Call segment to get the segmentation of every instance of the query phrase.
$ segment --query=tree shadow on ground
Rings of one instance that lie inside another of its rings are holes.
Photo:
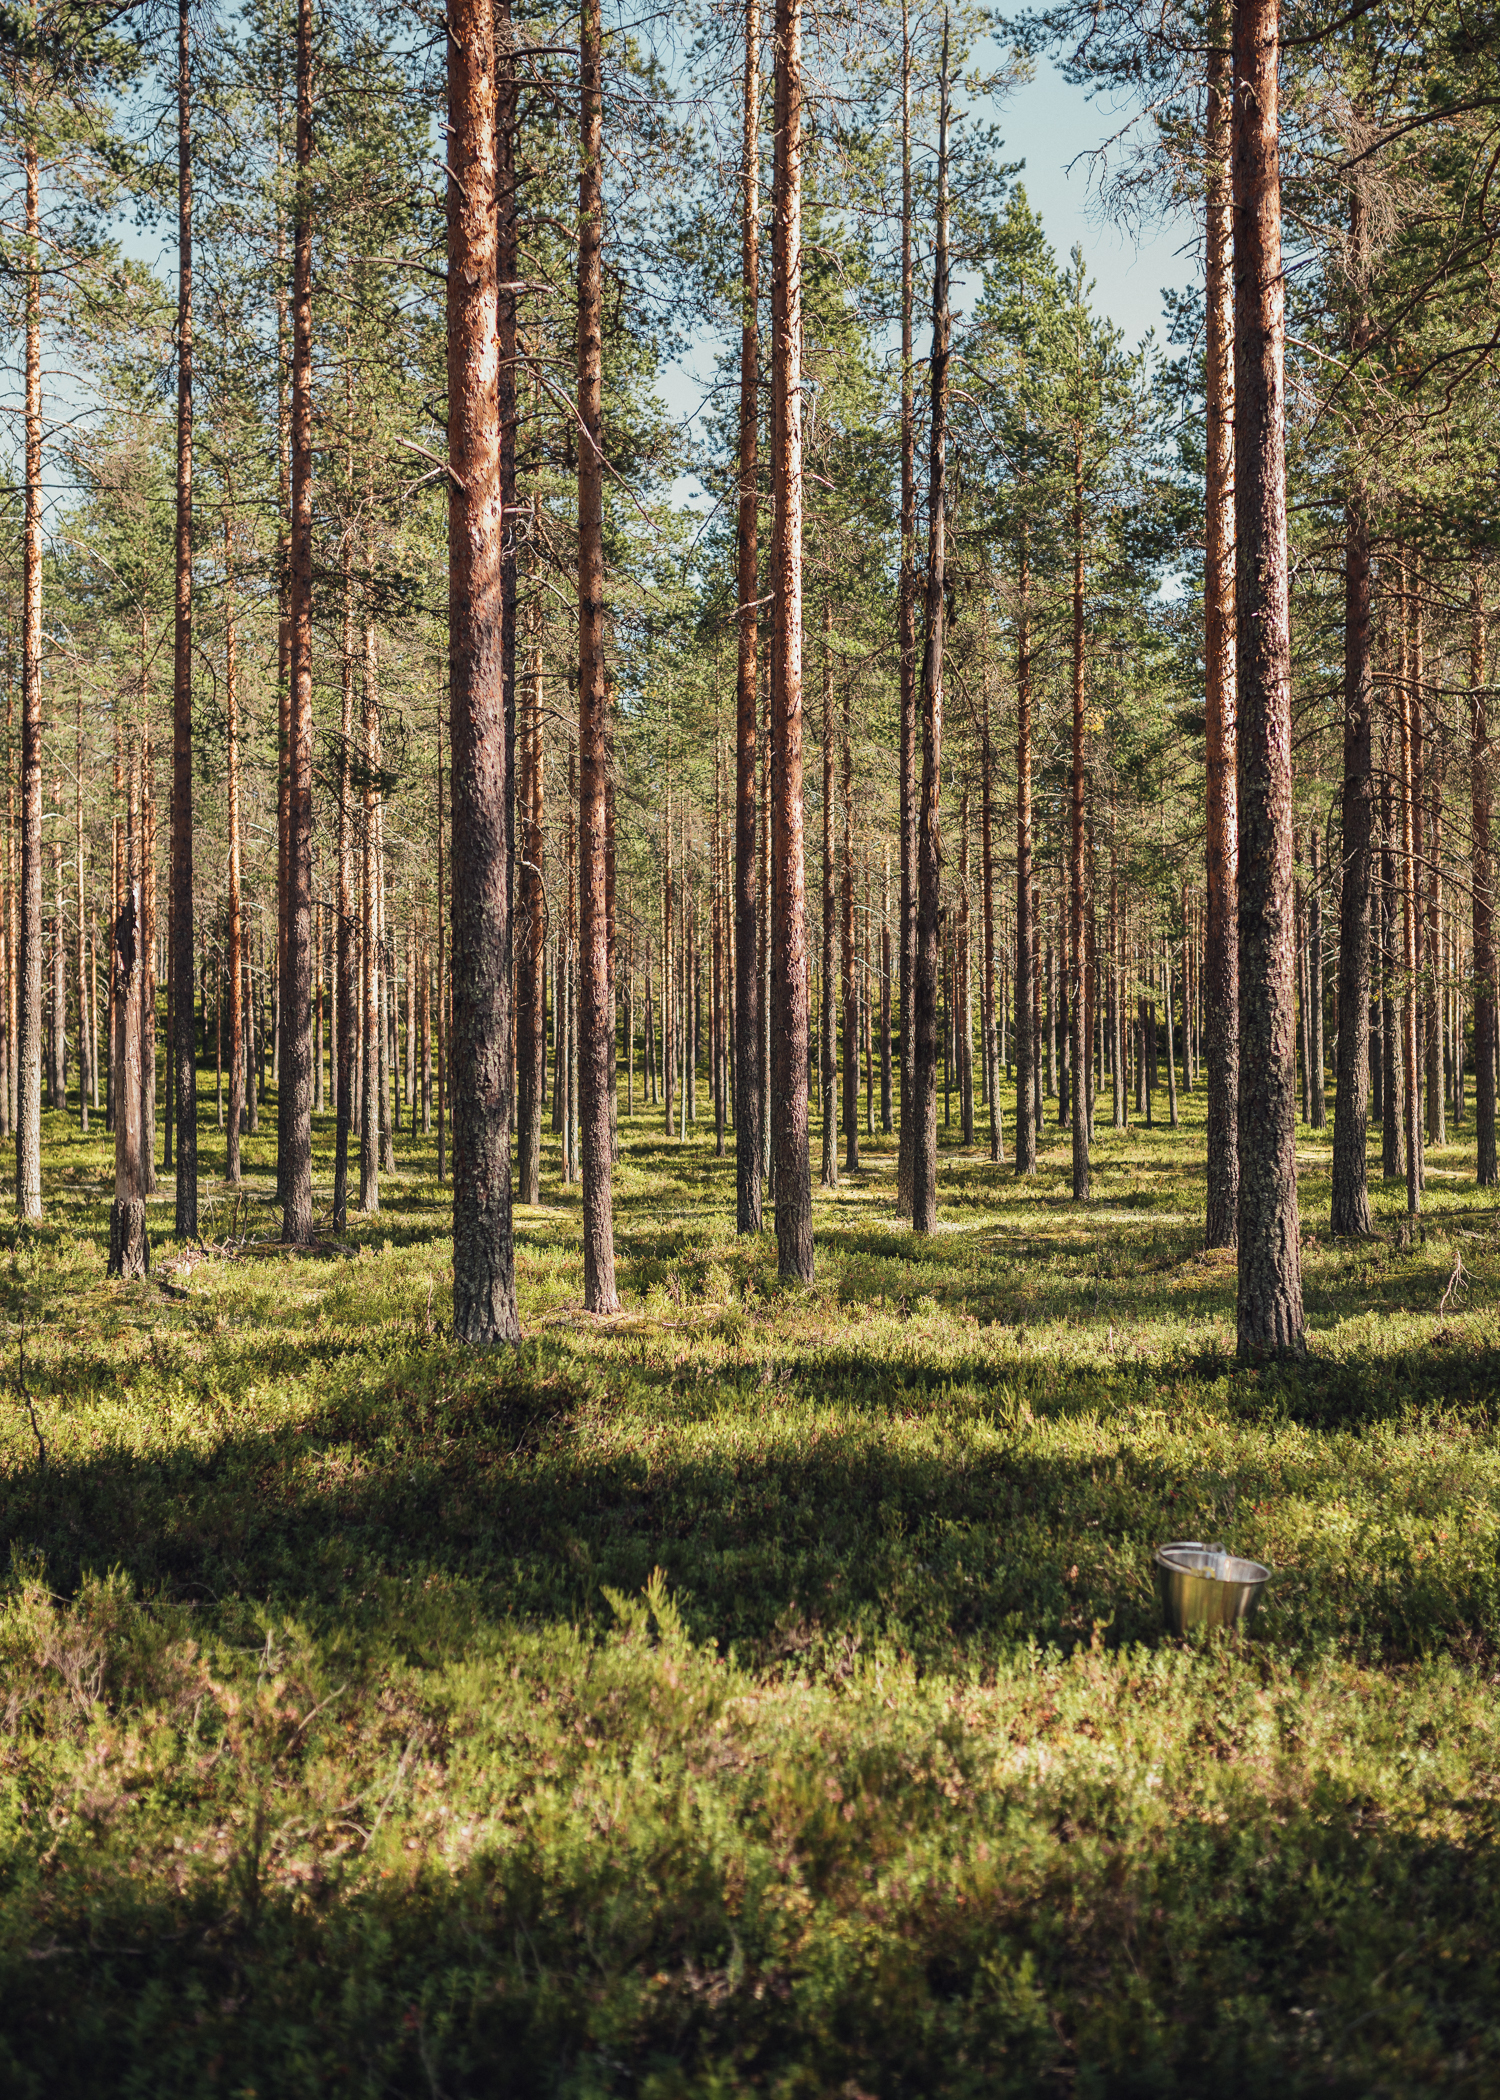
[[[111,1866],[85,1892],[63,1888],[33,1949],[0,1957],[8,1992],[0,2054],[13,2100],[73,2100],[149,2088],[155,2100],[189,2100],[210,2091],[310,2100],[326,2095],[493,2096],[857,2093],[879,2100],[1082,2091],[1117,2100],[1270,2100],[1271,2095],[1479,2100],[1500,2076],[1491,1994],[1500,1902],[1491,1850],[1360,1825],[1347,1811],[1256,1828],[1252,1862],[1242,1833],[1180,1826],[1128,1856],[1104,1838],[1057,1848],[1045,1878],[1026,1864],[1023,1810],[1012,1807],[1009,1846],[982,1809],[940,1870],[896,1879],[825,1851],[812,1815],[776,1834],[751,1790],[728,1785],[724,1826],[696,1821],[687,1791],[670,1787],[557,1853],[524,1828],[477,1862],[421,1876],[323,1873],[292,1893],[258,1879],[250,1853],[175,1897],[137,1889]]]
[[[1263,1614],[1268,1631],[1398,1656],[1496,1633],[1496,1570],[1479,1549],[1427,1565],[1381,1509],[1388,1452],[1359,1440],[1377,1427],[1465,1417],[1470,1429],[1492,1427],[1500,1357],[1468,1351],[1451,1367],[1424,1351],[1378,1363],[1216,1377],[1202,1360],[1101,1372],[1087,1366],[957,1355],[940,1366],[844,1349],[737,1365],[708,1380],[694,1364],[622,1362],[629,1386],[618,1388],[556,1343],[478,1365],[447,1345],[393,1333],[380,1374],[336,1335],[293,1348],[271,1336],[235,1365],[246,1392],[293,1368],[316,1379],[275,1427],[249,1428],[222,1394],[194,1434],[143,1454],[111,1447],[13,1475],[4,1483],[0,1535],[44,1554],[52,1586],[71,1591],[85,1569],[122,1568],[148,1594],[260,1598],[326,1619],[390,1609],[390,1585],[416,1593],[427,1576],[461,1584],[487,1618],[579,1620],[600,1615],[607,1587],[633,1594],[663,1568],[697,1636],[762,1667],[793,1656],[819,1663],[854,1642],[891,1644],[927,1666],[982,1668],[1027,1639],[1067,1647],[1103,1629],[1111,1644],[1157,1637],[1149,1554],[1160,1538],[1221,1535],[1236,1519],[1241,1550],[1257,1550],[1250,1509],[1271,1498],[1339,1507],[1357,1477],[1372,1498],[1358,1575],[1338,1537],[1284,1574],[1297,1600],[1284,1619],[1275,1589]],[[1434,1520],[1469,1492],[1442,1452],[1430,1459]],[[1230,1456],[1204,1462],[1204,1437],[1165,1428],[1196,1423]],[[1284,1449],[1274,1434],[1287,1424],[1320,1433]],[[729,1408],[737,1433],[716,1433]]]

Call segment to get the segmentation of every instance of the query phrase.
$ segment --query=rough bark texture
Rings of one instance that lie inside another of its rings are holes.
[[[808,1025],[808,960],[806,947],[803,791],[802,631],[801,150],[802,115],[801,0],[778,0],[776,15],[776,138],[772,288],[775,525],[773,559],[776,672],[773,695],[773,858],[775,865],[771,927],[772,1008],[774,1196],[779,1272],[784,1279],[812,1283],[813,1248],[807,1101]]]
[[[974,1118],[972,1040],[972,909],[970,792],[966,783],[961,796],[960,825],[961,839],[957,933],[954,945],[954,988],[951,1027],[957,1050],[957,1076],[960,1099],[962,1142],[966,1149],[974,1143]]]
[[[297,53],[297,185],[294,232],[290,609],[291,634],[286,944],[280,961],[281,1027],[278,1118],[283,1137],[283,1239],[292,1244],[309,1240],[313,1229],[311,1140],[312,744],[312,311],[311,81],[313,24],[311,0],[298,0]]]
[[[1030,617],[1030,566],[1026,532],[1023,524],[1017,578],[1016,647],[1017,654],[1016,887],[1015,1032],[1017,1102],[1015,1132],[1015,1171],[1018,1177],[1033,1177],[1037,1168],[1035,1081],[1036,1056],[1035,997],[1037,983],[1032,840],[1032,663]]]
[[[352,762],[354,667],[353,597],[346,542],[341,655],[341,714],[339,795],[337,817],[337,918],[335,940],[337,995],[335,1167],[332,1212],[333,1231],[343,1233],[347,1228],[349,1151],[353,1126],[357,1036],[356,955],[354,932],[355,892],[353,858]]]
[[[893,1128],[891,1020],[892,956],[890,913],[890,855],[887,841],[884,858],[882,915],[880,938],[880,1067],[881,1131],[889,1135]]]
[[[907,0],[902,1],[902,134],[900,496],[900,570],[898,591],[900,916],[899,935],[901,1086],[896,1210],[899,1216],[911,1216],[915,1065],[915,1005],[917,858],[916,751],[917,735],[915,419],[913,393],[913,303],[911,107],[912,51]]]
[[[1399,701],[1401,770],[1400,797],[1403,989],[1402,993],[1403,1121],[1408,1215],[1419,1213],[1423,1174],[1420,1114],[1419,1057],[1417,1030],[1418,962],[1418,911],[1415,893],[1414,851],[1417,795],[1414,762],[1414,698],[1407,672],[1403,612],[1403,633]]]
[[[383,798],[377,797],[375,843],[375,895],[378,971],[378,1022],[377,1067],[379,1155],[382,1172],[395,1173],[392,1102],[393,1054],[393,962],[387,915],[383,837]]]
[[[1085,643],[1085,537],[1082,430],[1074,425],[1073,604],[1068,960],[1071,1069],[1072,1198],[1087,1202],[1090,1193],[1086,1015],[1084,972],[1085,846],[1085,724],[1086,678]]]
[[[988,627],[986,620],[982,668],[981,759],[981,873],[983,910],[981,1012],[986,1100],[990,1111],[989,1153],[992,1164],[1004,1161],[1003,1121],[999,1093],[996,1016],[993,833],[993,756],[991,736],[991,705]]]
[[[154,758],[143,668],[140,734],[140,935],[142,976],[141,999],[141,1070],[142,1116],[141,1168],[144,1191],[149,1197],[157,1187],[154,1163],[157,981],[155,974],[156,938],[156,846]]]
[[[599,1314],[619,1310],[614,1272],[610,1098],[614,1083],[614,1008],[608,940],[607,845],[608,693],[605,674],[602,413],[602,72],[600,0],[582,0],[577,372],[579,423],[579,875],[580,940],[578,977],[580,1125],[585,1309]]]
[[[738,512],[738,629],[734,891],[736,1211],[737,1231],[749,1235],[761,1230],[762,1190],[759,1146],[761,1071],[756,882],[758,555],[759,172],[760,0],[746,0],[742,166],[742,293]]]
[[[1307,971],[1310,1080],[1310,1126],[1321,1131],[1326,1125],[1323,1013],[1322,913],[1322,870],[1318,821],[1315,815],[1310,824],[1310,878],[1307,902]]]
[[[85,1134],[89,1128],[90,1090],[96,1053],[87,967],[83,798],[83,692],[80,684],[76,698],[75,750],[76,754],[75,791],[75,881],[76,933],[75,950],[79,1027],[80,1127]],[[205,984],[205,1027],[206,1023],[206,988]]]
[[[1339,1009],[1330,1227],[1335,1234],[1365,1235],[1372,1229],[1367,1184],[1367,1149],[1370,1069],[1369,1042],[1373,785],[1372,776],[1373,687],[1370,650],[1370,567],[1368,522],[1362,495],[1356,491],[1346,507],[1346,533],[1342,867],[1338,980]]]
[[[224,517],[225,597],[225,688],[228,785],[228,961],[230,1029],[229,1114],[226,1173],[231,1185],[238,1185],[241,1177],[240,1142],[245,1090],[241,839],[240,834],[240,760],[239,745],[237,620],[234,599],[233,542],[231,518],[226,505]]]
[[[452,753],[452,986],[451,1059],[454,1157],[454,1325],[457,1338],[474,1344],[519,1340],[515,1295],[509,1148],[511,1068],[507,749],[502,655],[500,458],[497,404],[498,324],[493,15],[483,0],[456,0],[448,14],[448,282],[450,736]]]
[[[177,1125],[175,1225],[179,1238],[197,1237],[197,1108],[194,1006],[192,663],[192,515],[193,409],[191,49],[189,0],[179,0],[178,67],[179,285],[177,338],[178,402],[176,515],[171,908],[173,1022],[171,1085]]]
[[[377,784],[381,755],[374,625],[367,612],[364,624],[362,729],[363,733],[364,809],[361,900],[361,1009],[360,1210],[368,1214],[379,1213],[379,1030],[378,797]]]
[[[831,602],[825,598],[823,650],[822,778],[821,1021],[819,1037],[821,1140],[821,1186],[829,1188],[838,1186],[839,1172],[836,1138],[837,1032],[834,1015],[836,878],[834,843],[835,742],[833,720],[831,633],[832,617]]]
[[[51,958],[48,1042],[49,1057],[48,1100],[52,1109],[65,1111],[67,1082],[65,939],[61,841],[58,830],[61,814],[61,777],[55,774],[52,840],[50,847],[52,875],[53,906],[50,948]]]
[[[1278,129],[1279,0],[1238,0],[1234,34],[1235,110],[1233,168],[1235,304],[1236,630],[1240,1092],[1237,1328],[1241,1357],[1303,1354],[1303,1312],[1295,1157],[1295,1028],[1291,778],[1290,654],[1285,482],[1284,293],[1281,258]]]
[[[1238,1200],[1239,993],[1236,882],[1237,862],[1235,632],[1235,356],[1231,267],[1231,188],[1228,163],[1233,93],[1230,81],[1228,8],[1219,9],[1209,61],[1206,226],[1206,508],[1205,521],[1206,853],[1207,895],[1204,966],[1207,1143],[1205,1245],[1211,1248],[1235,1245]]]
[[[858,1119],[860,999],[855,972],[855,892],[851,686],[847,675],[844,682],[842,748],[843,840],[841,951],[843,998],[842,1037],[844,1064],[843,1124],[845,1143],[845,1168],[852,1173],[860,1167]]]
[[[517,498],[518,379],[520,368],[517,284],[521,233],[516,159],[519,123],[519,89],[516,36],[511,0],[495,0],[496,68],[497,365],[496,382],[500,485],[501,643],[507,801],[504,814],[509,923],[514,954],[517,893],[518,797],[521,774],[517,758],[518,715],[517,644],[520,545],[525,527],[525,513]],[[509,1017],[513,1089],[517,1088],[516,986],[513,982]],[[517,1105],[513,1092],[510,1108],[513,1121]]]
[[[1478,1185],[1495,1186],[1497,1179],[1495,1119],[1495,964],[1493,925],[1492,794],[1490,738],[1486,687],[1486,628],[1480,564],[1475,560],[1470,573],[1470,735],[1473,893],[1472,912],[1475,1066],[1474,1071]]]
[[[524,830],[517,887],[520,944],[517,973],[518,1101],[518,1195],[520,1202],[535,1205],[540,1199],[541,1135],[545,1101],[545,1015],[544,1004],[546,920],[544,861],[543,695],[540,609],[533,613],[527,676],[528,703],[524,731],[526,757],[522,776]]]
[[[912,1224],[915,1231],[930,1232],[935,1228],[937,1207],[936,1036],[941,910],[941,848],[940,825],[946,595],[946,418],[949,352],[947,145],[948,109],[947,43],[945,34],[941,67],[937,220],[934,256],[929,475],[929,537],[921,690],[922,766],[917,845],[917,946],[915,988],[915,1055],[912,1166]]]
[[[41,1221],[41,1104],[43,1007],[41,669],[42,624],[42,449],[40,339],[39,185],[36,141],[27,139],[24,150],[26,197],[26,277],[22,660],[22,725],[20,776],[21,848],[18,977],[18,1055],[16,1135],[18,1217],[25,1222]]]
[[[1401,1174],[1403,1068],[1398,1046],[1398,1027],[1393,985],[1397,974],[1395,916],[1396,884],[1394,846],[1395,830],[1390,729],[1388,724],[1382,746],[1380,881],[1381,974],[1380,1024],[1382,1047],[1382,1178],[1391,1179]]]
[[[1424,597],[1419,573],[1415,606],[1414,723],[1421,722],[1428,756],[1416,814],[1417,854],[1424,866],[1416,875],[1419,906],[1425,877],[1427,931],[1423,977],[1423,1031],[1426,1096],[1426,1140],[1439,1148],[1446,1143],[1444,1068],[1443,919],[1441,900],[1441,827],[1446,740],[1442,733],[1441,716],[1435,718],[1430,740],[1426,737],[1427,711],[1424,633]]]

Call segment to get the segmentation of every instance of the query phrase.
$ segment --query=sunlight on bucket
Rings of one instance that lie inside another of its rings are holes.
[[[1165,1623],[1170,1631],[1179,1635],[1195,1627],[1248,1628],[1272,1571],[1263,1564],[1230,1554],[1221,1544],[1186,1541],[1160,1545],[1154,1556],[1155,1581]]]

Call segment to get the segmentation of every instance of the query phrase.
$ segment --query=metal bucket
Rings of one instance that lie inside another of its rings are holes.
[[[1165,1623],[1170,1631],[1179,1635],[1194,1627],[1248,1627],[1272,1571],[1265,1565],[1229,1554],[1221,1544],[1190,1541],[1160,1545],[1154,1556],[1155,1581]]]

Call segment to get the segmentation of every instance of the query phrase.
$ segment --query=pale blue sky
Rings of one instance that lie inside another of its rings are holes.
[[[1007,160],[1025,162],[1021,180],[1060,261],[1065,262],[1075,243],[1081,244],[1095,288],[1093,304],[1119,327],[1132,347],[1151,328],[1163,339],[1162,288],[1186,286],[1199,270],[1189,222],[1180,215],[1156,226],[1126,232],[1109,223],[1099,209],[1087,157],[1093,148],[1119,129],[1123,113],[1069,84],[1049,61],[1040,62],[1033,81],[1011,93],[995,112]],[[680,419],[693,418],[712,368],[715,344],[706,342],[664,370],[658,387],[672,414]],[[694,502],[697,483],[684,480],[674,491],[678,501]],[[963,288],[956,286],[956,305],[963,308]]]

